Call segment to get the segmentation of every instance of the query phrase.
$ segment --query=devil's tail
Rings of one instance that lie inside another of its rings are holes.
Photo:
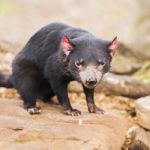
[[[0,73],[0,87],[13,88],[13,85],[11,81],[11,75],[7,74]]]

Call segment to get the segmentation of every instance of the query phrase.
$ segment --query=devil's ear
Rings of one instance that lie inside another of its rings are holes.
[[[109,49],[112,56],[114,55],[119,44],[118,43],[117,37],[115,37],[108,45],[108,49]]]
[[[73,49],[73,47],[74,47],[72,43],[67,35],[64,35],[62,38],[61,44],[61,48],[62,48],[65,55],[68,56]]]

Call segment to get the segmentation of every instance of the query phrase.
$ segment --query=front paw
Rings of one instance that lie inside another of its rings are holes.
[[[41,109],[38,107],[30,107],[26,108],[27,112],[32,115],[39,114],[41,113]]]
[[[62,112],[66,115],[75,116],[80,116],[81,115],[81,111],[77,110],[78,109],[68,108],[63,108]]]
[[[86,104],[88,105],[88,111],[91,113],[95,113],[104,114],[104,110],[99,108],[94,104],[90,103]]]

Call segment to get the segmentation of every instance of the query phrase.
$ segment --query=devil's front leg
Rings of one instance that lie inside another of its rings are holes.
[[[96,106],[94,100],[94,88],[92,89],[86,88],[84,85],[83,87],[86,98],[88,110],[90,113],[99,113],[104,114],[104,110],[101,109]]]
[[[56,78],[56,76],[54,80],[51,80],[49,81],[52,89],[55,94],[58,98],[60,105],[61,103],[62,108],[62,112],[66,115],[76,116],[81,115],[81,112],[79,110],[75,109],[73,109],[70,103],[70,101],[68,97],[68,92],[67,87],[68,83],[66,83],[60,78]]]

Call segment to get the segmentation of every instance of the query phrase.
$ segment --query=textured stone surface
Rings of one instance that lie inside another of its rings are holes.
[[[6,100],[0,99],[0,149],[11,150],[18,150],[20,149],[25,150],[29,149],[46,150],[67,150],[65,149],[74,150],[78,149],[81,150],[85,150],[83,149],[90,150],[98,149],[107,150],[120,150],[123,144],[127,127],[126,119],[115,112],[108,112],[104,115],[89,114],[86,110],[82,109],[82,116],[78,117],[74,117],[66,116],[60,113],[60,109],[59,106],[55,106],[47,105],[41,102],[38,104],[42,107],[43,113],[40,115],[34,116],[28,115],[28,113],[23,109],[21,105],[21,101],[17,100]]]
[[[131,143],[129,147],[130,150],[149,150],[150,148],[150,141],[149,143],[150,139],[150,133],[149,131],[145,131],[144,129],[137,126],[133,126],[135,127],[130,128],[128,132],[130,132],[127,134],[130,134],[131,138]]]
[[[144,97],[139,99],[135,102],[137,115],[138,119],[138,123],[145,128],[150,129],[150,96],[146,96],[148,97]]]

